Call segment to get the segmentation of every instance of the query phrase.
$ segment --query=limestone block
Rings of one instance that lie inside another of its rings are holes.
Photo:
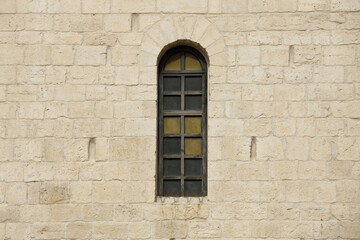
[[[191,13],[205,13],[207,10],[207,2],[204,0],[196,0],[190,3],[191,2],[181,2],[174,0],[159,0],[157,3],[157,10],[162,12]]]
[[[64,238],[65,236],[65,223],[51,223],[47,222],[45,223],[34,223],[32,226],[31,232],[31,236],[38,239],[55,239]]]
[[[101,120],[97,119],[78,119],[74,121],[73,136],[76,137],[97,137],[101,136]]]
[[[68,223],[66,226],[66,235],[68,238],[79,239],[88,239],[92,237],[92,224],[90,223],[77,222],[73,223]]]
[[[230,181],[223,182],[222,186],[223,190],[223,197],[225,201],[241,202],[242,201],[257,201],[259,200],[259,196],[260,188],[259,182],[251,181],[241,182],[231,181]]]
[[[154,165],[152,162],[148,161],[144,162],[130,162],[129,165],[130,180],[137,180],[146,181],[150,181],[155,179],[155,174],[156,170]]]
[[[54,30],[61,31],[70,31],[79,32],[90,31],[88,32],[97,31],[101,31],[103,28],[102,20],[102,16],[94,14],[81,15],[57,14],[58,15],[54,15]]]
[[[248,11],[251,12],[293,12],[297,10],[297,1],[293,0],[289,1],[283,0],[278,1],[274,0],[265,1],[259,0],[255,0],[248,3]]]
[[[358,1],[354,0],[350,0],[342,1],[338,0],[334,0],[332,1],[331,2],[331,6],[330,4],[331,11],[355,11],[360,10],[360,4]]]
[[[298,10],[300,11],[304,11],[308,12],[315,11],[329,10],[330,8],[328,1],[324,0],[300,0],[298,3]]]
[[[25,15],[25,29],[28,30],[42,31],[51,30],[53,25],[53,19],[51,15],[37,14],[33,14],[29,15]]]
[[[188,233],[188,223],[185,221],[175,221],[177,220],[172,221],[166,220],[168,221],[158,221],[153,224],[155,224],[154,229],[154,233],[153,233],[155,238],[166,238],[170,237],[175,238],[184,238],[186,237]]]
[[[336,200],[342,202],[354,202],[358,203],[360,198],[359,184],[357,180],[344,180],[340,181],[337,181],[336,184]]]
[[[251,138],[247,137],[236,137],[238,136],[229,137],[227,134],[225,139],[224,137],[223,144],[223,149],[221,153],[221,159],[226,160],[235,160],[248,161],[250,158],[250,144]],[[213,139],[215,140],[216,139],[217,141],[217,138]]]
[[[209,100],[212,101],[216,101],[233,100],[237,100],[241,99],[241,95],[242,87],[240,84],[230,84],[232,85],[226,84],[212,84],[214,85],[210,85],[209,96]]]
[[[18,0],[20,1],[16,1],[16,9],[18,13],[37,13],[44,12],[46,11],[47,1],[45,0],[36,0],[32,1],[24,0]]]
[[[299,217],[299,208],[295,206],[297,205],[285,203],[280,203],[272,202],[274,203],[270,203],[267,207],[268,213],[268,217],[269,219],[278,220],[297,220]]]
[[[109,221],[113,219],[113,208],[115,208],[111,205],[101,204],[92,204],[90,205],[84,205],[83,208],[84,220],[87,221]]]
[[[323,31],[319,30],[321,31],[313,31],[312,34],[311,39],[312,37],[312,43],[314,44],[318,44],[329,45],[330,43],[331,33],[328,31]]]
[[[109,15],[105,15],[104,18],[104,28],[106,32],[130,32],[131,30],[131,15],[129,14],[111,14]]]
[[[351,119],[347,119],[346,125],[347,127],[347,135],[350,136],[359,136],[360,134],[360,122],[359,120]]]
[[[270,174],[271,178],[274,179],[280,180],[297,179],[298,177],[298,165],[297,161],[279,161],[277,162],[272,162],[269,164]]]
[[[267,119],[249,119],[244,121],[244,125],[245,135],[248,136],[268,136],[271,130],[271,121],[270,121]]]
[[[237,63],[240,65],[259,65],[260,61],[260,48],[257,46],[241,46],[238,48],[237,55]]]
[[[124,198],[123,191],[123,183],[118,181],[109,181],[105,182],[94,182],[92,187],[93,197],[93,202],[98,203],[107,203],[122,202]]]
[[[50,206],[46,205],[21,205],[20,208],[20,221],[25,222],[42,222],[49,221],[50,217]]]
[[[283,66],[288,66],[289,64],[289,48],[286,46],[264,46],[262,47],[261,48],[261,63],[264,65]]]
[[[111,12],[116,13],[121,12],[119,13],[125,12],[129,13],[136,12],[140,12],[138,13],[145,12],[154,12],[156,7],[156,3],[155,0],[134,0],[130,2],[128,1],[113,1],[112,4],[111,8]]]
[[[26,203],[27,199],[27,187],[25,183],[8,183],[7,186],[6,196],[6,200],[7,204],[12,205],[20,205]]]
[[[208,122],[209,130],[209,136],[235,136],[242,135],[244,132],[243,120],[235,119],[209,119],[209,124]]]
[[[121,85],[136,85],[138,84],[139,74],[139,70],[138,66],[129,66],[125,67],[121,66],[116,68],[116,76],[115,83]]]
[[[313,181],[299,180],[295,181],[287,181],[283,184],[285,184],[285,193],[286,201],[291,202],[306,202],[313,201],[313,196],[314,192]]]
[[[208,166],[209,180],[236,180],[237,178],[237,174],[236,170],[237,166],[235,161],[218,161],[214,162],[209,162]]]
[[[308,140],[307,138],[303,138],[296,137],[292,138],[287,138],[286,141],[286,153],[287,159],[292,160],[307,160],[308,158],[309,147]]]
[[[189,225],[189,234],[188,232],[189,237],[195,238],[215,238],[220,236],[222,232],[222,226],[221,222],[217,221],[208,221],[206,222],[190,222]]]
[[[93,227],[93,235],[94,239],[126,239],[126,238],[128,234],[128,225],[124,223],[115,223],[109,222],[107,223],[95,223]]]
[[[252,116],[253,112],[253,105],[251,101],[235,101],[233,102],[227,101],[225,107],[225,113],[226,117],[235,118],[249,118]],[[210,104],[214,105],[217,111],[219,111],[219,116],[217,115],[213,117],[223,117],[224,115],[223,103],[215,102],[212,103],[209,103],[209,109],[211,109],[211,105]],[[209,112],[209,116],[211,116],[210,110]]]
[[[283,69],[279,67],[255,67],[254,70],[254,82],[257,83],[264,84],[268,84],[281,83],[283,80]]]
[[[358,141],[354,138],[338,138],[337,145],[337,159],[340,160],[358,160],[360,155],[360,150]]]
[[[241,180],[269,180],[269,167],[267,163],[252,162],[250,163],[239,163],[237,167],[238,177]]]
[[[228,220],[224,222],[224,236],[227,237],[242,237],[246,238],[247,237],[251,237],[251,224],[249,221],[245,220],[240,220],[242,221],[236,220]]]
[[[24,30],[25,22],[24,16],[23,15],[7,14],[2,14],[0,17],[0,31],[17,31]]]
[[[87,86],[86,91],[86,99],[92,101],[94,101],[105,100],[106,98],[107,93],[106,88],[107,87],[99,85],[97,86]],[[110,106],[112,105],[110,104],[109,104]]]
[[[54,130],[54,136],[59,137],[71,137],[72,135],[72,130],[73,122],[72,120],[60,118],[55,121],[56,127]]]
[[[102,32],[88,32],[90,33],[85,33],[84,36],[83,44],[90,45],[95,45],[95,46],[99,45],[103,46],[104,45],[109,46],[113,46],[116,44],[117,38],[115,34],[106,33]]]
[[[330,214],[330,210],[329,205],[321,205],[314,203],[305,203],[307,204],[302,204],[301,209],[301,215],[303,220],[312,221],[325,221],[329,220],[331,216]]]
[[[344,125],[344,121],[341,119],[334,119],[331,118],[327,119],[319,119],[315,121],[316,126],[316,130],[317,136],[340,136],[344,134],[344,130],[345,126]]]
[[[44,32],[43,35],[43,42],[46,44],[81,44],[82,42],[82,34],[74,32]]]
[[[131,119],[130,118],[125,120],[125,130],[126,128],[125,136],[156,136],[156,120],[154,119],[139,118]]]
[[[6,234],[4,239],[28,239],[30,238],[31,226],[30,224],[26,223],[7,223],[6,226]]]
[[[285,195],[286,191],[285,186],[281,181],[265,181],[261,183],[260,188],[260,200],[263,201],[269,202],[270,201],[284,201],[286,197]]]
[[[130,238],[141,239],[149,238],[151,234],[151,224],[149,223],[144,223],[142,222],[138,223],[134,222],[129,224],[128,234]]]
[[[33,162],[26,164],[26,165],[24,169],[24,179],[26,182],[37,181],[50,181],[54,179],[54,175],[55,173],[53,169],[52,163],[44,162]]]
[[[29,119],[43,119],[44,117],[45,107],[43,103],[39,103],[35,102],[36,103],[22,103],[19,108],[18,113],[20,118]]]
[[[77,161],[88,161],[88,148],[89,140],[87,139],[73,139],[65,142],[64,151],[64,155],[66,160],[70,162]],[[89,122],[85,121],[79,122],[80,127],[81,126],[80,122],[81,123],[85,124]]]
[[[2,205],[0,208],[0,222],[5,222],[9,221],[11,222],[15,222],[19,221],[19,207],[17,206],[10,206]]]
[[[297,14],[287,14],[275,15],[271,14],[273,15],[264,15],[260,16],[260,17],[257,24],[260,30],[306,30],[307,26],[306,21],[307,23],[307,19],[305,15]],[[289,1],[292,2],[294,1]]]
[[[89,118],[94,116],[94,111],[95,105],[94,107],[94,102],[77,102],[75,103],[69,104],[68,107],[67,116],[71,118]],[[75,123],[76,125],[76,122]]]
[[[120,118],[135,118],[146,117],[155,118],[155,113],[156,105],[154,102],[146,101],[121,101],[123,102],[119,102],[115,103],[115,117]]]
[[[83,220],[83,216],[82,211],[83,207],[82,205],[64,204],[55,204],[51,206],[50,216],[51,214],[51,221],[57,221],[59,222],[64,221],[81,221]]]
[[[104,166],[104,178],[106,181],[113,180],[129,180],[130,178],[129,167],[129,163],[124,161],[120,162],[116,162],[106,163]],[[150,172],[149,174],[153,174],[152,175],[154,174]]]
[[[99,118],[113,118],[114,116],[114,108],[112,102],[109,102],[104,101],[100,102],[97,102],[95,106],[95,116]]]
[[[360,102],[358,101],[348,101],[344,102],[335,102],[331,105],[332,113],[333,111],[333,116],[338,117],[343,117],[348,118],[348,117],[352,118],[356,118],[355,119],[360,117],[360,113],[359,106]]]
[[[240,15],[236,16],[232,16],[227,18],[227,24],[225,24],[224,28],[221,29],[224,29],[226,31],[232,32],[236,32],[251,31],[256,30],[257,20],[256,16],[248,15]]]
[[[123,65],[127,66],[128,65],[134,65],[138,63],[138,56],[139,54],[138,47],[130,46],[115,46],[117,47],[113,47],[111,53],[112,60],[111,64],[116,66]]]
[[[221,4],[221,12],[224,13],[246,13],[247,11],[247,5],[245,0],[239,0],[235,1],[227,0],[223,0]]]
[[[0,66],[0,71],[3,73],[0,79],[0,84],[14,84],[16,81],[16,67],[14,66]]]
[[[106,58],[107,52],[106,47],[102,46],[80,46],[76,48],[75,61],[75,63],[79,65],[105,65],[106,63]]]
[[[276,100],[283,101],[290,101],[288,100],[294,101],[298,101],[305,100],[306,96],[306,86],[304,85],[298,85],[294,86],[293,84],[283,84],[275,86],[274,91],[274,97]]]
[[[18,161],[41,161],[43,158],[43,141],[40,139],[16,139],[14,143],[14,158]]]
[[[284,155],[282,141],[280,138],[272,137],[268,137],[264,138],[257,138],[256,155],[257,160],[280,160],[284,159]]]
[[[274,86],[270,85],[258,85],[253,84],[249,85],[244,85],[242,88],[242,99],[248,101],[272,101],[274,96]]]
[[[273,119],[272,124],[272,131],[275,137],[276,136],[278,137],[283,136],[291,136],[295,135],[296,129],[296,120],[292,119],[283,119],[279,118],[281,119]]]
[[[80,203],[87,203],[91,202],[91,182],[71,182],[69,188],[70,186],[70,198],[71,202]]]
[[[302,179],[307,179],[309,180],[314,179],[312,180],[319,179],[324,179],[326,176],[327,167],[326,166],[326,162],[314,161],[302,161],[300,162],[299,163],[299,178]]]
[[[68,186],[68,184],[66,183],[46,182],[45,183],[41,183],[40,190],[40,204],[64,203],[68,202],[70,200],[70,196]]]
[[[310,102],[308,105],[308,116],[311,117],[311,116],[316,117],[329,117],[331,114],[331,107],[329,103],[323,102],[319,101],[321,102]]]
[[[155,182],[153,181],[144,181],[140,182],[138,181],[136,182],[126,182],[123,186],[123,192],[125,192],[124,199],[126,203],[146,203],[152,202],[154,201],[155,191]]]
[[[47,65],[51,63],[51,48],[50,46],[42,45],[30,45],[25,48],[25,54],[24,63],[27,65]]]
[[[321,61],[321,48],[317,46],[313,46],[309,45],[311,46],[294,46],[294,63],[298,63],[302,64],[307,63],[317,63]]]
[[[13,140],[9,139],[0,139],[0,162],[5,161],[12,161],[13,159],[14,145]]]
[[[22,44],[37,44],[41,43],[42,36],[40,32],[34,31],[30,31],[26,32],[21,32],[17,33],[17,43]]]
[[[149,220],[169,220],[174,218],[174,206],[169,205],[157,204],[146,204],[148,205],[143,205],[144,207],[144,219]]]
[[[52,49],[52,60],[54,65],[72,65],[74,60],[74,50],[72,46],[71,46],[57,45],[59,46],[54,46]]]
[[[24,59],[23,54],[24,51],[22,47],[17,45],[0,44],[0,56],[1,56],[0,60],[0,64],[4,65],[15,64],[22,64]],[[1,21],[1,16],[0,18],[0,23]]]
[[[218,117],[219,118],[223,118],[225,115],[225,103],[223,102],[213,102],[208,105],[208,116],[211,118],[215,117],[214,118]],[[229,110],[229,115],[231,115],[231,110]],[[229,108],[231,108],[230,106]]]
[[[331,42],[335,44],[358,44],[360,40],[360,33],[357,31],[347,31],[340,30],[336,31],[333,31],[331,37]]]
[[[72,0],[55,0],[48,3],[48,12],[51,13],[80,13],[81,5],[81,4],[80,0],[70,1]]]
[[[110,0],[82,0],[82,13],[109,13],[110,11]]]
[[[125,205],[119,205],[115,206],[114,211],[114,220],[122,222],[137,221],[139,221],[143,219],[143,207],[146,206],[154,206],[152,205],[141,205],[135,204],[137,205],[131,204],[127,204]]]
[[[325,84],[312,84],[307,85],[308,97],[308,99],[317,100],[349,100],[353,99],[353,92],[354,92],[352,84],[327,84],[323,83]]]
[[[323,49],[323,61],[325,65],[351,65],[355,63],[355,50],[353,46],[349,45],[347,46],[324,46]]]
[[[356,29],[358,28],[358,24],[357,23],[359,19],[359,13],[358,15],[355,11],[355,13],[348,13],[347,16],[348,16],[347,18],[347,22],[345,24],[345,28],[348,29]]]
[[[252,79],[253,71],[251,67],[239,66],[241,67],[237,67],[229,68],[227,72],[227,82],[232,83],[251,83],[252,81]]]

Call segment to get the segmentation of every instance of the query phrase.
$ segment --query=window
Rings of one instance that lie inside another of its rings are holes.
[[[182,196],[205,196],[207,193],[207,66],[204,58],[198,51],[193,48],[185,46],[180,46],[170,50],[164,55],[159,64],[158,73],[158,151],[157,194],[160,196],[173,196],[177,197]]]

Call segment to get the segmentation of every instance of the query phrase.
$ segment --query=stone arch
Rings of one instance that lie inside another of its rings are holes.
[[[227,64],[225,42],[217,27],[203,16],[169,16],[159,21],[147,30],[144,36],[140,47],[139,62],[141,66],[157,66],[159,60],[164,52],[171,48],[182,44],[194,47],[201,52],[206,59],[209,66],[215,65],[222,66],[226,66]]]

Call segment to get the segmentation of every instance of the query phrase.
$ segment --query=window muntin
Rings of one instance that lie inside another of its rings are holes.
[[[199,196],[205,196],[207,193],[207,89],[207,69],[205,61],[202,55],[196,50],[190,47],[182,46],[170,50],[164,56],[160,62],[159,66],[158,127],[158,151],[157,194],[161,196],[190,196],[194,197]]]

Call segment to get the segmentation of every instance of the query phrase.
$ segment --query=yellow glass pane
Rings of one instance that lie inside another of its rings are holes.
[[[201,125],[202,127],[201,120],[202,120],[201,117],[185,117],[185,133],[190,133],[188,134],[195,133],[201,134]]]
[[[193,55],[192,54],[186,53],[185,58],[185,70],[201,70],[201,65],[198,59]]]
[[[175,54],[168,59],[166,63],[164,71],[165,70],[181,70],[181,54],[179,53],[177,54]]]
[[[185,138],[185,154],[188,155],[201,155],[202,151],[202,142],[201,138]]]
[[[179,134],[180,132],[180,117],[164,117],[164,134]]]

